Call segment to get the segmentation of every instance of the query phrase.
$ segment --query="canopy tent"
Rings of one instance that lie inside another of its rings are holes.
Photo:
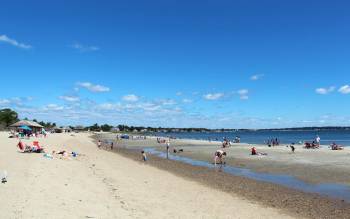
[[[33,130],[29,127],[25,125],[23,125],[17,128],[24,130],[28,130],[30,131]]]
[[[39,124],[33,121],[26,120],[22,120],[20,121],[19,121],[11,125],[10,126],[10,127],[19,129],[31,131],[36,132],[41,132],[43,127]],[[25,129],[24,129],[20,127],[25,127]],[[27,129],[28,128],[30,129]]]

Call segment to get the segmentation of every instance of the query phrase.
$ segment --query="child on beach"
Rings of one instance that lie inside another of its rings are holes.
[[[98,143],[97,144],[99,149],[100,149],[102,144],[100,139],[99,141],[98,139]]]
[[[216,166],[217,163],[224,164],[225,164],[225,160],[224,162],[226,155],[227,157],[227,153],[221,150],[217,150],[214,155],[215,155],[214,160],[214,165]],[[218,162],[219,161],[221,162]]]
[[[146,162],[147,160],[147,156],[144,150],[141,151],[143,161]]]

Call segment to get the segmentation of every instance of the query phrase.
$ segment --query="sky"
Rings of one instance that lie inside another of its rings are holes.
[[[40,1],[14,0],[1,2],[0,13],[0,108],[11,108],[18,112],[20,117],[55,122],[60,125],[123,124],[138,126],[226,128],[269,128],[319,126],[350,126],[350,64],[349,60],[350,54],[350,2],[346,1],[252,0],[241,1],[211,0],[176,0],[74,1]]]

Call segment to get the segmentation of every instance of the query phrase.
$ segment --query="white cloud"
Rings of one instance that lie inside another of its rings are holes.
[[[139,99],[139,97],[133,94],[130,94],[128,95],[123,96],[123,98],[121,98],[125,101],[130,102],[137,102]]]
[[[241,98],[239,99],[244,100],[248,100],[249,98],[250,97],[246,95],[243,95],[239,97]]]
[[[350,92],[350,86],[349,85],[345,85],[341,87],[340,87],[338,91],[343,94],[349,94]]]
[[[250,77],[250,81],[251,80],[255,81],[260,79],[265,75],[263,74],[255,74],[257,75],[253,75]]]
[[[175,100],[171,99],[166,99],[158,101],[161,103],[159,104],[166,105],[176,105],[177,104]]]
[[[216,100],[220,99],[225,95],[222,93],[211,93],[207,94],[203,96],[205,98],[203,99],[210,100]]]
[[[45,109],[43,110],[52,111],[50,110],[55,111],[59,111],[64,109],[64,107],[62,106],[60,106],[56,104],[49,104],[43,108]]]
[[[81,87],[85,88],[92,92],[109,92],[110,90],[110,88],[100,85],[96,85],[89,82],[78,82],[77,85]]]
[[[98,105],[98,107],[96,108],[103,110],[113,110],[120,111],[122,108],[121,104],[117,103],[116,104],[110,103],[105,103]]]
[[[184,103],[192,103],[194,101],[190,99],[186,99],[186,98],[181,101]]]
[[[11,101],[7,99],[0,99],[0,105],[6,105],[10,104]]]
[[[249,95],[248,97],[249,90],[245,89],[240,89],[242,90],[238,90],[237,92],[239,95],[241,100],[245,100],[249,99]]]
[[[60,96],[59,98],[68,102],[76,102],[80,101],[80,98],[76,96]]]
[[[247,95],[249,91],[246,89],[242,89],[238,91],[238,94],[241,95]]]
[[[178,96],[180,96],[184,93],[180,92],[177,92],[176,95]]]
[[[17,41],[8,37],[5,35],[0,35],[0,42],[8,43],[9,44],[16,47],[24,49],[31,49],[32,47],[32,46],[27,44],[21,43],[20,43]]]
[[[316,93],[321,94],[323,95],[328,94],[334,91],[336,89],[334,88],[336,87],[332,86],[328,88],[317,88],[315,91]]]
[[[100,48],[96,46],[85,46],[79,43],[76,43],[71,46],[71,47],[81,52],[89,52],[98,51]]]

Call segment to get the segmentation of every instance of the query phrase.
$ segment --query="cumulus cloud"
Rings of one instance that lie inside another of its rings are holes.
[[[76,96],[60,96],[59,98],[65,101],[70,102],[76,102],[80,101],[80,98]]]
[[[10,104],[11,101],[7,99],[0,99],[0,105],[3,105],[1,106],[6,105]]]
[[[248,92],[249,94],[249,90],[245,89],[241,89],[240,91],[239,89],[237,93],[239,94],[241,100],[245,100],[249,99]]]
[[[163,105],[176,105],[177,104],[175,100],[171,99],[162,99],[164,100],[159,100],[158,102]]]
[[[44,109],[44,110],[49,111],[60,111],[64,109],[64,107],[62,106],[60,106],[56,104],[49,104],[45,106]]]
[[[76,44],[71,45],[71,47],[81,52],[89,52],[98,51],[100,48],[96,46],[86,46],[79,43],[74,43]]]
[[[123,96],[123,98],[121,98],[125,101],[130,102],[137,102],[139,99],[139,97],[133,94],[130,94],[128,95]]]
[[[31,49],[32,47],[32,46],[27,44],[21,43],[20,43],[17,41],[8,37],[9,36],[4,35],[0,35],[0,42],[3,42],[19,48],[24,49]]]
[[[257,75],[252,75],[250,78],[250,80],[256,81],[260,79],[265,75],[263,74],[255,74]]]
[[[96,85],[89,82],[78,82],[77,85],[78,86],[86,89],[92,92],[109,92],[110,90],[110,88],[100,85]]]
[[[123,108],[122,107],[120,103],[103,103],[99,105],[98,104],[97,109],[104,110],[112,110],[119,111]]]
[[[349,85],[345,85],[341,87],[340,87],[338,91],[343,94],[349,94],[350,92],[350,86]]]
[[[185,98],[185,99],[182,100],[183,103],[192,103],[193,101],[193,100]]]
[[[223,96],[224,98],[224,94],[222,93],[210,93],[203,96],[203,98],[207,100],[217,100],[222,98]]]
[[[21,106],[30,101],[34,98],[31,97],[14,97],[10,98],[0,99],[0,106]]]
[[[314,91],[317,93],[323,95],[328,94],[334,91],[336,89],[334,88],[336,87],[332,86],[328,88],[318,88]]]

